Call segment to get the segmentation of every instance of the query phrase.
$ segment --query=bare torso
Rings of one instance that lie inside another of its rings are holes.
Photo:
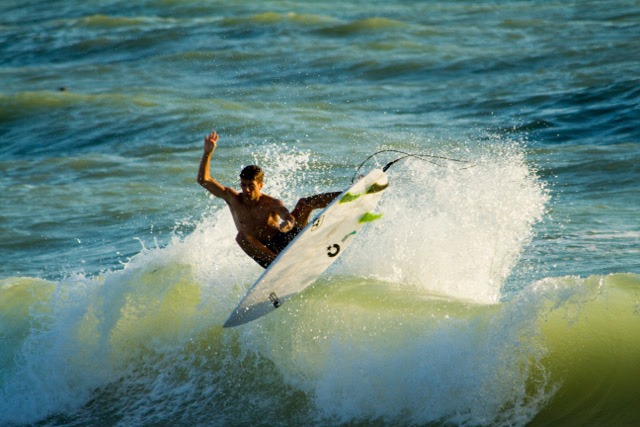
[[[273,236],[279,232],[279,224],[281,220],[278,214],[278,210],[280,203],[275,199],[263,193],[257,201],[246,201],[241,193],[231,197],[227,201],[237,230],[241,233],[245,233],[254,237],[265,245]]]

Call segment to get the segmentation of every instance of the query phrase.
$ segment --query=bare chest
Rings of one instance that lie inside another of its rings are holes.
[[[272,237],[278,230],[278,216],[270,206],[266,203],[249,206],[239,202],[230,205],[236,228],[240,231],[249,233],[260,240]]]

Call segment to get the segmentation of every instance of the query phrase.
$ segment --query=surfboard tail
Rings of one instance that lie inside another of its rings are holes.
[[[255,304],[251,306],[234,310],[223,325],[223,328],[229,328],[238,326],[252,321],[267,314],[276,309],[274,302],[270,300]]]

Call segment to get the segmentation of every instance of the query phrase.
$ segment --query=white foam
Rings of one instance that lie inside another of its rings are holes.
[[[525,162],[522,150],[515,147],[487,147],[485,153],[474,159],[476,166],[462,171],[458,164],[450,164],[446,167],[435,167],[416,160],[410,160],[390,170],[391,185],[382,200],[378,210],[385,215],[360,237],[343,257],[340,272],[374,277],[395,283],[416,285],[435,293],[482,303],[494,303],[499,300],[501,287],[518,260],[523,249],[533,236],[532,226],[544,213],[548,196],[540,183]]]
[[[139,421],[152,409],[159,422],[185,406],[197,406],[201,378],[227,374],[205,370],[184,351],[194,337],[207,336],[221,324],[262,270],[234,244],[235,229],[229,211],[218,199],[186,238],[175,237],[165,248],[144,248],[120,270],[108,271],[96,278],[74,275],[59,282],[50,298],[39,302],[46,310],[32,310],[32,330],[14,351],[16,363],[3,371],[0,389],[0,423],[33,423],[53,413],[72,413],[87,403],[97,389],[123,381],[121,387],[152,391],[163,406],[158,406],[144,393],[132,396],[128,391],[124,420]],[[512,340],[528,324],[526,315],[517,319],[496,319],[492,328],[475,319],[415,320],[410,334],[356,332],[351,324],[341,325],[333,336],[324,335],[321,363],[292,374],[289,367],[297,352],[276,356],[283,342],[269,329],[272,323],[260,321],[223,334],[215,349],[235,373],[252,354],[271,359],[290,384],[309,392],[321,416],[345,421],[380,416],[420,424],[446,415],[454,423],[491,418],[523,382],[518,357],[506,357],[513,349]],[[377,277],[403,286],[412,285],[445,295],[481,302],[497,302],[502,284],[531,235],[531,226],[543,213],[546,194],[523,160],[522,150],[494,150],[475,159],[479,165],[469,170],[428,166],[414,160],[391,169],[391,184],[379,206],[384,218],[369,225],[339,263],[325,275],[343,274],[359,277]],[[266,192],[283,199],[290,207],[298,198],[322,189],[330,173],[314,166],[308,153],[278,145],[267,147],[267,156],[256,160],[268,170]],[[175,364],[181,366],[184,382],[172,377]],[[210,396],[226,381],[222,379],[207,392]],[[521,377],[505,380],[503,372],[514,372]],[[309,325],[292,320],[291,330]],[[460,393],[455,403],[449,396]],[[396,339],[398,345],[386,346]]]

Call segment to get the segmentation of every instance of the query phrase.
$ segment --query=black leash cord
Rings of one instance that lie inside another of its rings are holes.
[[[385,172],[394,164],[399,161],[409,157],[413,157],[440,166],[439,164],[429,159],[435,159],[472,164],[468,167],[473,167],[472,162],[440,156],[425,154],[417,154],[405,152],[400,150],[390,149],[384,149],[376,152],[367,157],[356,169],[353,177],[351,182],[353,183],[359,171],[365,163],[373,157],[381,153],[388,152],[392,152],[402,154],[404,155],[390,162],[383,167],[383,172]]]

